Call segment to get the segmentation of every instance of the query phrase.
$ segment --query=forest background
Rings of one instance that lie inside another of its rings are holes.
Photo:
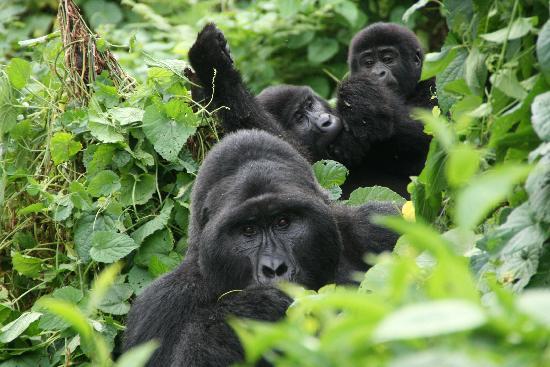
[[[455,0],[427,1],[275,0],[261,1],[81,0],[77,2],[48,0],[18,0],[0,2],[0,366],[142,366],[156,345],[151,342],[115,360],[130,303],[152,280],[179,265],[185,253],[190,189],[201,160],[219,135],[213,117],[203,110],[193,112],[188,83],[181,70],[187,65],[187,52],[204,23],[214,20],[227,36],[237,65],[254,94],[267,85],[286,83],[311,85],[321,96],[331,99],[339,80],[346,76],[346,49],[354,33],[375,20],[402,23],[416,32],[427,52],[422,79],[435,77],[440,108],[416,114],[434,137],[424,170],[409,186],[412,203],[405,206],[404,217],[379,220],[402,234],[394,253],[368,259],[374,266],[362,277],[359,289],[326,286],[317,293],[290,286],[286,289],[297,298],[284,321],[273,325],[232,320],[246,349],[246,365],[252,365],[263,354],[276,365],[329,366],[365,365],[404,366],[550,366],[550,91],[550,41],[549,2],[542,0]],[[348,170],[337,162],[323,161],[313,166],[320,183],[337,199]],[[390,200],[402,204],[406,200],[382,187],[359,188],[346,203],[355,206],[372,200]]]

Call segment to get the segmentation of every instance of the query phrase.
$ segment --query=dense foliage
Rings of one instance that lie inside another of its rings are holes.
[[[440,109],[417,112],[434,138],[424,171],[409,186],[413,202],[404,204],[404,218],[380,218],[381,222],[402,234],[394,253],[370,259],[374,265],[364,276],[359,290],[328,286],[316,293],[288,286],[288,291],[297,297],[285,321],[274,325],[232,320],[247,350],[247,363],[252,364],[262,353],[278,365],[499,366],[550,366],[550,205],[550,40],[549,3],[543,0],[516,1],[446,0],[438,2],[319,0],[221,1],[124,1],[86,0],[77,2],[91,28],[101,36],[92,40],[98,56],[113,51],[124,71],[136,79],[124,87],[111,67],[96,68],[84,78],[91,85],[75,90],[79,73],[69,68],[71,47],[60,36],[56,0],[21,0],[0,3],[0,332],[0,366],[115,365],[112,356],[132,300],[150,281],[178,265],[185,253],[190,188],[201,159],[217,137],[213,119],[204,111],[193,112],[188,81],[182,76],[187,51],[203,23],[214,19],[226,34],[239,67],[253,90],[281,82],[312,85],[324,97],[330,97],[338,80],[346,74],[346,47],[353,34],[369,22],[380,20],[404,22],[418,33],[428,51],[422,78],[436,77]],[[347,169],[330,160],[313,166],[320,182],[337,198]],[[387,189],[376,187],[357,190],[347,203],[352,206],[374,199],[405,201]],[[115,366],[141,366],[155,345],[148,344],[119,359]]]

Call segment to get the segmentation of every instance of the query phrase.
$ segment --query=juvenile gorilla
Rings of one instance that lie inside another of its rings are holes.
[[[407,197],[406,186],[409,181],[409,176],[418,174],[422,168],[431,138],[424,134],[422,125],[410,118],[410,105],[399,90],[408,96],[411,92],[405,89],[418,82],[422,63],[420,51],[420,65],[416,65],[417,59],[410,60],[408,51],[420,49],[414,34],[402,27],[392,25],[385,32],[393,32],[389,40],[395,53],[391,63],[396,72],[388,68],[385,75],[391,75],[387,80],[368,72],[359,60],[357,66],[350,61],[351,75],[339,86],[337,109],[333,110],[307,87],[281,86],[267,88],[255,99],[246,88],[239,73],[235,68],[224,35],[213,24],[209,24],[200,33],[189,54],[191,64],[208,100],[212,99],[212,107],[220,110],[220,116],[225,132],[246,128],[259,128],[278,135],[292,144],[311,161],[326,158],[337,160],[349,167],[352,173],[344,187],[345,195],[360,186],[373,185],[385,185]],[[371,30],[368,26],[355,37],[350,50],[350,60],[364,59],[363,53],[371,50]],[[398,81],[404,86],[393,86],[391,79]],[[384,54],[386,60],[390,57]],[[374,41],[381,41],[375,37]]]
[[[281,319],[292,300],[273,286],[281,280],[297,283],[314,290],[330,282],[348,282],[352,271],[368,268],[360,259],[365,251],[379,252],[392,249],[397,236],[370,223],[368,218],[373,214],[395,214],[396,210],[390,205],[378,203],[356,207],[343,206],[332,203],[316,181],[309,164],[291,145],[263,131],[248,130],[229,135],[214,147],[202,165],[193,189],[188,251],[183,262],[178,268],[152,283],[135,301],[129,314],[124,340],[124,350],[155,338],[161,343],[148,366],[225,366],[243,359],[243,350],[235,334],[225,321],[229,315],[268,321]]]

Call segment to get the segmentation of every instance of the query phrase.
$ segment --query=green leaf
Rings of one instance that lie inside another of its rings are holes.
[[[355,190],[350,194],[349,199],[345,202],[349,205],[357,206],[365,204],[371,201],[389,201],[394,203],[399,206],[402,206],[406,201],[403,197],[388,188],[380,186],[375,186],[371,187],[365,187],[359,188]]]
[[[470,229],[477,225],[487,214],[506,198],[516,184],[520,183],[526,177],[530,170],[530,167],[522,165],[510,165],[508,166],[502,166],[489,170],[482,175],[472,180],[470,184],[458,194],[455,212],[455,219],[458,224],[466,229]]]
[[[501,69],[490,77],[491,84],[498,89],[508,96],[517,99],[524,99],[527,95],[527,93],[520,83],[518,81],[516,75],[516,70],[508,69]]]
[[[481,52],[478,47],[473,47],[470,51],[466,60],[464,75],[465,81],[469,88],[473,93],[477,95],[482,96],[484,91],[487,75],[487,68],[485,64],[486,55]]]
[[[44,204],[39,202],[40,203],[34,203],[22,208],[17,210],[17,216],[21,216],[29,214],[33,214],[42,212],[45,208]]]
[[[52,298],[45,297],[40,299],[36,303],[37,306],[45,309],[49,312],[59,317],[70,324],[80,335],[81,338],[85,341],[90,341],[93,334],[92,328],[91,327],[83,313],[74,305],[66,301]]]
[[[127,301],[133,293],[133,291],[129,284],[123,283],[125,284],[115,284],[112,286],[110,288],[103,298],[98,307],[103,312],[115,315],[124,315],[128,313],[130,306]]]
[[[320,185],[324,188],[329,189],[335,186],[339,186],[344,183],[349,172],[345,166],[338,162],[330,160],[322,160],[313,164],[313,171]]]
[[[447,180],[451,186],[458,187],[466,184],[477,171],[480,163],[480,153],[469,145],[465,144],[459,144],[450,150],[448,159],[445,167]]]
[[[92,135],[99,140],[104,143],[111,143],[122,142],[125,140],[123,135],[117,130],[117,128],[109,124],[109,122],[100,118],[90,116],[90,120],[87,125]]]
[[[104,170],[95,175],[90,181],[88,185],[88,192],[94,197],[106,196],[113,193],[117,191],[121,188],[121,184],[119,178],[117,174],[110,170]]]
[[[72,211],[74,206],[71,200],[71,196],[67,195],[58,194],[53,202],[50,206],[50,208],[53,212],[53,221],[62,221],[67,219],[70,215]]]
[[[130,123],[138,122],[143,120],[144,110],[138,108],[130,107],[117,107],[111,109],[108,111],[112,118],[119,122],[121,126],[132,124]]]
[[[467,55],[469,55],[463,50],[457,50],[457,55],[442,72],[436,75],[436,87],[439,106],[443,113],[447,113],[452,105],[456,101],[456,97],[451,93],[446,91],[445,87],[450,83],[456,80],[463,78]]]
[[[550,154],[546,154],[537,164],[533,171],[527,179],[525,187],[529,195],[529,201],[532,213],[536,219],[542,222],[550,223],[550,211],[548,203],[550,203]]]
[[[12,58],[6,68],[6,72],[8,76],[9,80],[13,87],[17,89],[21,89],[25,87],[30,77],[31,73],[31,66],[29,62],[25,60],[18,58]]]
[[[276,0],[276,5],[281,17],[285,18],[289,18],[294,16],[298,13],[300,6],[300,1],[296,0]]]
[[[133,290],[136,295],[140,295],[143,291],[154,279],[147,270],[143,269],[138,266],[133,266],[131,270],[129,271],[128,276],[128,282],[130,286]]]
[[[405,306],[386,317],[375,330],[373,337],[375,341],[381,342],[431,337],[464,331],[473,329],[485,324],[487,320],[485,315],[480,307],[472,303],[461,300],[448,299],[414,304]]]
[[[15,320],[3,326],[0,330],[0,343],[8,343],[16,339],[20,335],[35,321],[42,315],[42,313],[36,312],[24,312]]]
[[[335,5],[334,11],[344,17],[348,22],[351,27],[354,27],[359,17],[359,11],[357,6],[353,2],[346,0],[340,2]]]
[[[73,135],[69,133],[65,132],[56,132],[53,136],[50,142],[50,150],[52,159],[56,165],[57,165],[68,160],[79,152],[82,148],[82,144],[79,142],[73,140]]]
[[[115,367],[144,367],[156,349],[158,348],[159,344],[157,341],[150,341],[131,348],[125,352],[117,361]]]
[[[511,26],[510,30],[506,27],[491,33],[482,34],[480,37],[486,40],[497,43],[503,43],[507,40],[511,40],[520,38],[526,35],[534,30],[534,26],[537,22],[538,17],[532,17],[528,18],[519,18],[514,21]]]
[[[331,38],[317,38],[308,45],[308,60],[313,64],[320,64],[330,59],[337,53],[339,48],[338,43],[335,39]]]
[[[70,326],[70,324],[58,316],[50,313],[47,313],[40,318],[39,325],[40,330],[63,330]],[[69,302],[75,304],[79,302],[83,297],[83,294],[81,290],[75,288],[70,286],[66,286],[55,290],[52,294],[51,297]]]
[[[159,215],[154,218],[141,226],[135,231],[130,235],[139,246],[142,243],[144,239],[152,234],[157,231],[165,227],[168,222],[172,210],[174,206],[173,200],[167,199]]]
[[[153,145],[156,151],[165,159],[172,162],[177,161],[178,155],[187,140],[195,131],[195,127],[187,125],[181,121],[168,118],[154,105],[150,105],[145,110],[142,128],[147,138]]]
[[[142,174],[138,176],[130,175],[126,175],[122,177],[120,190],[121,194],[120,201],[122,205],[127,206],[132,205],[145,204],[153,195],[156,190],[156,179],[154,175],[148,174]]]
[[[535,290],[527,290],[518,297],[517,304],[519,310],[529,317],[537,321],[546,327],[550,327],[550,314],[548,311],[550,308],[550,290],[546,289],[539,289]]]
[[[541,140],[546,142],[550,141],[550,92],[545,92],[545,93],[538,95],[535,97],[531,106],[532,116],[532,122],[533,128]]]
[[[444,46],[440,52],[429,53],[425,55],[422,72],[421,80],[426,80],[431,78],[444,71],[452,61],[456,58],[457,54],[457,48],[447,47]]]
[[[13,268],[20,274],[28,277],[35,278],[39,277],[40,273],[42,269],[42,259],[22,254],[18,252],[13,252],[11,256]]]
[[[92,246],[92,242],[91,240],[94,232],[99,231],[114,231],[115,229],[114,221],[109,216],[89,214],[84,216],[79,219],[74,228],[74,238],[76,251],[82,261],[86,263],[90,261],[90,250]]]
[[[539,62],[539,66],[547,82],[550,83],[550,20],[547,20],[538,35],[536,46],[536,50],[537,58]]]
[[[134,258],[135,263],[144,267],[148,267],[151,260],[154,255],[162,254],[166,255],[170,253],[173,248],[174,244],[174,240],[171,231],[165,228],[161,230],[157,231],[150,236],[145,239],[141,244],[137,254]]]
[[[111,263],[116,261],[124,257],[138,247],[132,238],[125,234],[108,231],[97,231],[93,233],[92,240],[92,247],[90,250],[90,254],[91,258],[98,262]]]

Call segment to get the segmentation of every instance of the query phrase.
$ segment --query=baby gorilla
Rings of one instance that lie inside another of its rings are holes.
[[[317,289],[325,284],[349,282],[352,271],[368,268],[361,260],[365,252],[378,252],[392,249],[396,240],[395,235],[370,223],[371,214],[394,214],[398,211],[390,205],[377,203],[356,207],[333,204],[316,181],[309,163],[288,143],[268,133],[254,130],[244,130],[227,136],[211,150],[201,167],[193,189],[188,251],[182,264],[175,270],[152,283],[135,301],[129,314],[124,340],[124,350],[156,338],[161,344],[147,366],[224,366],[243,360],[243,350],[235,334],[226,322],[228,315],[274,322],[283,317],[292,300],[273,286],[280,281],[294,282],[310,289]]]

